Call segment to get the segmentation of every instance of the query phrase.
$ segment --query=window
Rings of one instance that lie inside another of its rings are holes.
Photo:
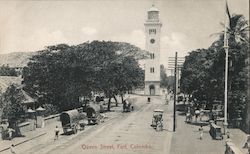
[[[156,34],[156,29],[149,29],[149,34]]]
[[[154,67],[151,67],[150,69],[150,73],[154,73]]]
[[[151,53],[150,56],[151,59],[154,59],[154,53]]]

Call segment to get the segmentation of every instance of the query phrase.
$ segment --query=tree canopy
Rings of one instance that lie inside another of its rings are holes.
[[[61,110],[65,110],[80,106],[79,101],[79,97],[86,96],[90,96],[92,91],[104,92],[106,96],[110,98],[118,94],[123,93],[127,90],[133,87],[137,87],[143,85],[144,74],[137,61],[137,59],[144,58],[146,53],[137,47],[134,46],[127,43],[106,41],[94,41],[92,42],[86,42],[82,44],[71,46],[64,44],[50,46],[39,52],[39,54],[32,57],[28,65],[24,70],[23,74],[25,87],[23,88],[34,97],[37,97],[39,102],[51,104],[58,106]]]
[[[15,70],[14,68],[11,68],[7,65],[3,65],[1,66],[0,67],[0,76],[18,76],[18,74]]]
[[[17,88],[17,86],[15,85],[10,85],[7,89],[2,95],[1,93],[0,107],[2,111],[0,118],[1,117],[5,119],[8,119],[9,123],[12,124],[18,121],[21,117],[21,116],[25,114],[23,107],[23,105],[21,104],[24,99],[24,96],[21,90],[22,89]]]
[[[198,49],[191,52],[186,58],[182,69],[181,84],[181,88],[182,92],[192,95],[199,101],[205,101],[209,104],[213,103],[214,100],[218,100],[224,103],[224,99],[225,59],[225,52],[223,46],[224,33],[220,33],[219,39],[213,42],[211,46],[207,49]],[[229,47],[229,79],[228,83],[229,105],[228,104],[229,115],[231,119],[236,118],[239,114],[236,112],[230,112],[231,111],[243,111],[246,102],[242,101],[245,96],[246,88],[246,80],[245,61],[246,55],[249,50],[249,38],[247,34],[249,32],[249,28],[248,23],[242,15],[233,15],[230,19],[230,25],[228,29]]]

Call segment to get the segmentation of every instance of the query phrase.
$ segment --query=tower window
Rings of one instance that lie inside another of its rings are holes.
[[[154,67],[151,67],[150,69],[150,73],[154,73]]]
[[[156,34],[156,29],[149,29],[149,34]]]
[[[154,59],[154,53],[151,53],[150,56],[151,59]]]

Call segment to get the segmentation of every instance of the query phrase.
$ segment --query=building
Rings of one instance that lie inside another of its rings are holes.
[[[160,95],[160,40],[161,30],[162,24],[159,19],[159,11],[153,4],[152,6],[147,12],[147,18],[145,23],[146,43],[146,50],[150,52],[150,58],[145,60],[145,89],[144,94],[147,95]]]

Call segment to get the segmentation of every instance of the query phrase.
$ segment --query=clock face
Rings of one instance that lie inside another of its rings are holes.
[[[152,44],[156,42],[154,41],[156,40],[152,39],[150,41]]]

